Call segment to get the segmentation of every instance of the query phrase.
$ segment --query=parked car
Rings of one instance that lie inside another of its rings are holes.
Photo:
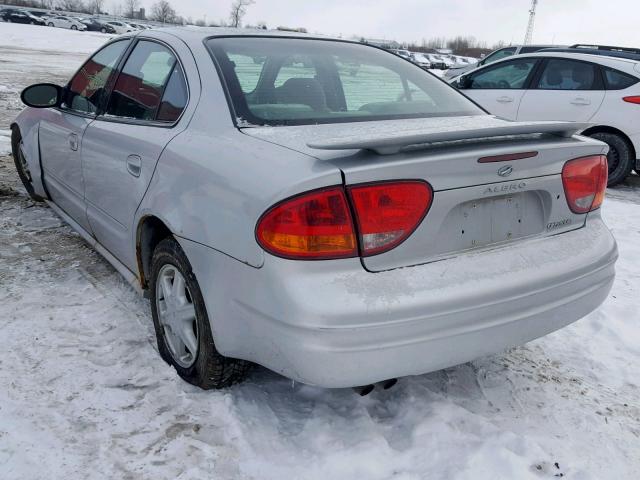
[[[417,52],[411,52],[411,60],[417,65],[424,69],[430,69],[431,67],[431,63],[427,57],[423,53]]]
[[[574,133],[583,126],[566,122],[511,122],[490,115],[446,83],[392,53],[355,42],[273,32],[228,29],[206,30],[175,28],[113,39],[92,56],[64,87],[44,83],[26,88],[20,97],[27,106],[11,126],[13,152],[19,176],[33,199],[44,199],[135,286],[149,295],[160,355],[187,381],[204,388],[220,388],[242,379],[252,361],[298,381],[328,387],[355,386],[440,369],[534,339],[569,324],[595,309],[608,296],[614,277],[617,246],[599,214],[606,187],[606,144]],[[354,76],[339,65],[362,64]]]
[[[32,15],[40,18],[44,20],[45,20],[50,16],[51,16],[48,12],[44,11],[36,10],[29,10],[28,12]]]
[[[128,23],[117,21],[108,21],[106,23],[114,28],[117,34],[121,34],[128,33],[134,31],[134,28],[127,24]]]
[[[104,33],[109,33],[113,34],[117,33],[115,27],[107,23],[94,18],[84,18],[78,21],[85,25],[88,31],[98,31]]]
[[[608,157],[610,186],[620,183],[630,174],[632,169],[640,172],[640,124],[640,55],[630,55],[636,59],[577,53],[545,51],[496,62],[463,75],[456,84],[465,94],[495,115],[512,120],[560,120],[580,122],[590,125],[582,130],[582,134],[606,142],[610,147]]]
[[[407,59],[409,59],[411,58],[411,54],[408,50],[402,49],[394,49],[396,50],[392,50],[395,54]]]
[[[6,9],[0,12],[0,17],[3,21],[11,23],[17,23],[43,26],[47,25],[45,21],[37,16],[36,16],[25,10],[19,9]]]
[[[48,26],[52,27],[63,28],[82,31],[87,30],[87,26],[76,19],[71,17],[61,15],[58,15],[47,18],[46,22]]]
[[[138,30],[146,30],[146,28],[142,25],[137,23],[128,22],[126,23],[135,29]]]
[[[447,69],[447,65],[445,61],[443,60],[441,56],[434,54],[425,54],[425,55],[431,64],[431,68],[436,69],[442,70],[446,70]]]
[[[560,47],[559,46],[549,45],[518,45],[501,48],[492,52],[482,59],[476,62],[461,66],[454,66],[447,71],[444,76],[445,79],[450,80],[474,69],[514,55],[517,55],[536,52],[543,49]]]
[[[439,55],[439,56],[445,64],[447,70],[448,69],[449,69],[455,65],[456,63],[455,59],[452,56],[444,54]]]

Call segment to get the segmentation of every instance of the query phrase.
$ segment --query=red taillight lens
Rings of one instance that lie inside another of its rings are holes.
[[[433,193],[429,184],[421,181],[402,181],[398,182],[389,182],[349,187],[348,191],[355,211],[360,239],[362,257],[381,253],[389,250],[401,243],[414,231],[423,219],[432,203]]]
[[[640,96],[626,96],[628,97],[623,97],[623,100],[628,103],[639,104],[640,104]]]
[[[267,251],[278,256],[294,259],[331,259],[357,256],[357,242],[352,219],[345,195],[342,187],[332,187],[307,193],[282,202],[269,210],[259,220],[256,233],[259,244]]]
[[[606,155],[597,155],[575,159],[568,162],[564,165],[562,173],[562,179],[566,198],[568,205],[572,212],[579,214],[587,213],[600,207],[604,199],[607,184],[608,174],[608,167]]]

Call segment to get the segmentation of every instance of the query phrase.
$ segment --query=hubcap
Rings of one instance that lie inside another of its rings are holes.
[[[194,364],[197,357],[199,332],[197,325],[195,307],[190,293],[183,276],[176,267],[170,264],[166,264],[161,268],[156,285],[156,306],[160,324],[163,329],[165,342],[175,362],[183,368],[189,368]]]

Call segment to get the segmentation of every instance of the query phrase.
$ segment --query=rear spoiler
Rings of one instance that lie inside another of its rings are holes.
[[[449,142],[454,141],[534,134],[551,134],[565,137],[569,137],[588,128],[591,125],[585,123],[563,122],[506,122],[500,125],[490,125],[484,128],[467,128],[462,121],[459,125],[453,123],[445,129],[429,127],[394,131],[387,129],[376,131],[376,129],[363,129],[363,134],[314,140],[307,143],[308,147],[321,150],[338,150],[359,149],[373,151],[381,155],[388,155],[397,153],[410,146],[415,146],[440,142]]]

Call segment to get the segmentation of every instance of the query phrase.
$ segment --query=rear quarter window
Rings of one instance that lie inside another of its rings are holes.
[[[608,68],[603,68],[606,85],[607,90],[620,90],[625,89],[639,82],[640,79],[628,74],[619,71],[614,69]]]

